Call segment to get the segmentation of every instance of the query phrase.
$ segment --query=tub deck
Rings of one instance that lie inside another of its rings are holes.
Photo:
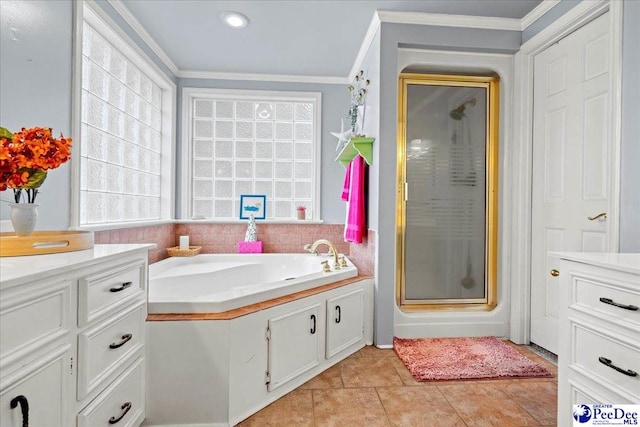
[[[147,315],[147,321],[155,322],[160,321],[179,321],[202,320],[230,320],[293,301],[326,291],[338,288],[366,279],[371,279],[371,276],[363,275],[350,278],[283,296],[222,312],[212,313],[156,313]]]

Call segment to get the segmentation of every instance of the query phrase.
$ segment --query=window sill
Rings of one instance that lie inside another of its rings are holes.
[[[71,227],[70,230],[87,231],[94,231],[94,232],[145,227],[157,225],[176,224],[247,224],[249,220],[228,220],[206,219],[173,219],[171,220],[143,221],[128,223],[117,223],[94,225],[87,225],[76,227]],[[297,224],[316,225],[326,223],[322,220],[317,220],[311,219],[307,220],[287,219],[273,220],[256,220],[258,224]]]
[[[178,219],[174,221],[177,224],[195,224],[199,223],[208,224],[247,224],[249,220],[230,220],[208,219]],[[312,219],[306,220],[298,220],[293,218],[291,219],[280,219],[256,220],[257,225],[264,224],[308,224],[312,225],[317,224],[324,224],[324,220],[316,220]]]
[[[157,220],[153,221],[143,221],[127,223],[116,223],[93,225],[85,225],[76,227],[71,229],[82,231],[108,231],[113,230],[134,228],[152,226],[157,225],[161,225],[172,224],[176,222],[175,220]]]

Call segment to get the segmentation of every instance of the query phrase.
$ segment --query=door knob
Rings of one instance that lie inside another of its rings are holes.
[[[551,275],[555,277],[559,276],[559,274],[560,274],[558,270],[554,269],[552,269],[550,273]]]
[[[586,218],[590,221],[593,221],[601,218],[605,219],[607,218],[607,214],[608,213],[604,212],[592,217],[588,217]]]

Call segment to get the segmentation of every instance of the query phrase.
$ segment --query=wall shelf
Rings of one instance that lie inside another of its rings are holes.
[[[372,165],[373,157],[372,145],[375,139],[376,138],[360,137],[352,137],[342,149],[336,158],[336,160],[346,168],[349,163],[358,155],[362,156],[368,165]]]

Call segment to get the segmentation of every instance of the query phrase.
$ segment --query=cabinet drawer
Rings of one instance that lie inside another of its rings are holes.
[[[116,269],[112,269],[81,278],[79,284],[78,325],[84,326],[107,313],[117,310],[125,302],[136,298],[145,292],[145,264],[134,263]]]
[[[78,415],[77,423],[78,427],[108,426],[113,425],[119,427],[139,426],[145,415],[144,406],[144,358],[138,358],[129,368],[83,410]]]
[[[597,313],[613,320],[620,320],[633,323],[637,326],[640,326],[640,309],[633,310],[634,307],[640,307],[640,290],[634,291],[615,286],[615,283],[611,283],[601,280],[585,278],[578,276],[574,276],[573,281],[573,294],[570,303],[570,307],[582,311],[589,313]]]
[[[0,366],[4,367],[11,363],[24,357],[35,350],[63,336],[68,333],[70,326],[69,318],[71,285],[71,281],[52,283],[35,287],[19,294],[4,296],[0,302]]]
[[[30,426],[65,427],[70,425],[67,418],[68,398],[68,383],[70,360],[69,352],[70,346],[66,345],[58,348],[29,364],[27,368],[12,373],[10,377],[3,378],[0,386],[2,390],[0,394],[0,427],[21,427],[23,424],[22,407],[28,407],[27,415]],[[11,401],[15,401],[15,407],[11,409]]]
[[[143,347],[144,339],[145,303],[142,302],[95,327],[79,334],[78,341],[79,358],[78,363],[78,386],[77,397],[79,401],[96,388],[107,378],[123,370],[125,363]]]
[[[579,367],[583,372],[587,372],[591,376],[598,377],[616,388],[640,399],[640,349],[629,345],[613,338],[579,324],[573,324],[573,329],[575,340],[571,358],[569,363],[570,367]],[[635,376],[627,375],[601,362],[600,357],[608,360],[613,365],[625,371],[636,372]]]

